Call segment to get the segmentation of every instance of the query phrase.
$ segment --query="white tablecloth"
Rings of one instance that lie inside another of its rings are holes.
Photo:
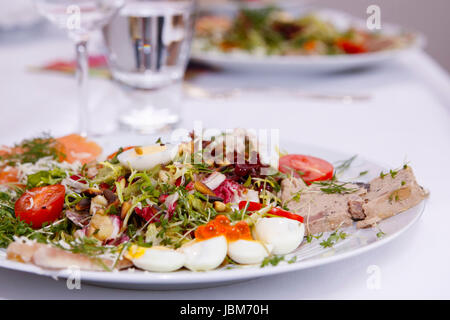
[[[265,278],[217,288],[164,292],[115,290],[85,285],[79,290],[68,290],[64,281],[7,270],[0,270],[0,297],[8,299],[20,298],[151,299],[317,299],[450,298],[450,258],[447,235],[450,222],[448,181],[450,176],[447,166],[450,162],[450,82],[447,74],[424,52],[416,52],[405,56],[397,61],[365,71],[326,75],[222,73],[202,75],[194,80],[195,85],[214,88],[271,87],[291,88],[305,93],[348,94],[362,94],[371,96],[369,100],[350,104],[322,99],[313,99],[269,91],[251,91],[226,99],[188,99],[183,103],[182,127],[190,128],[195,120],[203,120],[204,126],[224,128],[242,127],[259,128],[280,128],[282,138],[363,155],[368,158],[397,167],[406,159],[410,162],[420,183],[432,192],[421,220],[403,235],[391,243],[363,255],[322,267]],[[59,74],[30,73],[27,68],[57,58],[70,57],[72,47],[69,42],[58,38],[37,38],[30,41],[0,44],[0,91],[2,115],[0,119],[0,144],[9,144],[49,130],[56,136],[76,130],[76,110],[72,108],[75,95],[73,78]],[[94,79],[91,83],[93,104],[107,113],[115,104],[109,99],[110,93],[119,89],[105,80]],[[379,290],[368,289],[369,265],[379,266],[381,273],[381,286]]]

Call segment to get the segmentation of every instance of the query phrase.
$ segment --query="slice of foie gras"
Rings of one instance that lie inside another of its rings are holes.
[[[380,221],[395,215],[411,208],[418,204],[428,196],[428,192],[423,189],[417,182],[413,172],[409,166],[405,166],[404,168],[398,171],[393,171],[393,174],[389,173],[381,177],[374,178],[369,184],[369,190],[365,198],[365,202],[363,209],[366,219],[357,222],[357,228],[373,227]]]

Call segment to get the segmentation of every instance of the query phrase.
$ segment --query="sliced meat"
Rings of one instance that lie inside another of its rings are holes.
[[[17,261],[23,263],[30,263],[32,259],[33,255],[37,249],[41,244],[35,243],[33,243],[11,242],[7,248],[7,259]]]
[[[283,205],[287,205],[289,202],[294,201],[298,198],[299,192],[303,189],[307,188],[307,186],[301,178],[300,178],[290,177],[292,178],[287,178],[282,180],[281,185],[281,193],[280,197],[283,204]]]
[[[363,228],[375,226],[378,222],[402,212],[420,203],[428,194],[416,181],[415,177],[411,168],[408,166],[400,170],[373,179],[370,183],[370,188],[365,198],[365,203],[362,207],[367,218],[357,223],[357,228]]]
[[[353,220],[363,220],[366,216],[363,206],[365,202],[361,195],[349,195],[348,200],[348,210]]]
[[[352,225],[354,219],[360,219],[365,217],[362,207],[364,201],[362,197],[366,193],[366,189],[360,187],[354,184],[347,183],[345,187],[349,189],[355,189],[356,191],[352,193],[340,194],[331,194],[321,191],[322,186],[314,184],[308,187],[301,184],[298,180],[288,179],[284,179],[281,185],[282,189],[281,196],[283,203],[291,212],[304,216],[307,234],[313,234],[335,230],[341,227],[346,227]],[[300,190],[300,196],[293,199],[293,195],[297,194]]]
[[[53,247],[49,245],[31,242],[27,243],[17,241],[10,244],[7,249],[7,258],[13,260],[25,263],[32,263],[39,267],[51,269],[62,269],[77,266],[82,270],[99,271],[106,271],[104,267],[113,268],[114,260],[102,258],[98,259],[93,258],[80,254],[72,253],[59,248]],[[132,263],[126,259],[122,259],[117,264],[116,269],[124,269],[132,266]]]

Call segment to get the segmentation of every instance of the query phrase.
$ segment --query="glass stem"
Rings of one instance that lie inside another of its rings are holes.
[[[88,77],[89,69],[87,49],[87,41],[76,41],[76,74],[78,94],[78,100],[79,132],[80,135],[86,137],[88,134],[88,121],[89,117],[88,102]]]

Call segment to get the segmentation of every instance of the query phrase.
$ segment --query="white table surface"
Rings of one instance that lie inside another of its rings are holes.
[[[298,89],[308,93],[367,94],[372,98],[368,101],[348,104],[339,102],[295,97],[289,94],[266,92],[249,92],[227,99],[199,100],[185,99],[181,127],[190,128],[195,120],[200,120],[208,127],[230,128],[237,127],[264,128],[279,128],[283,139],[294,139],[301,142],[363,155],[368,158],[397,167],[407,159],[413,167],[419,182],[432,192],[421,220],[398,239],[380,248],[360,256],[317,268],[254,280],[224,287],[167,292],[115,290],[82,284],[81,290],[68,290],[64,281],[8,270],[0,270],[0,297],[6,299],[263,299],[351,299],[450,298],[450,257],[448,243],[448,232],[450,224],[449,196],[450,130],[450,83],[448,75],[425,53],[416,51],[394,62],[366,71],[326,75],[221,73],[203,75],[193,80],[196,85],[216,88],[259,87],[272,86]],[[76,129],[76,111],[71,107],[75,96],[73,79],[66,75],[28,72],[27,67],[58,58],[70,57],[72,50],[69,42],[61,38],[38,37],[29,41],[0,43],[0,91],[2,115],[0,119],[0,144],[10,144],[44,131],[50,131],[55,135],[66,134]],[[110,94],[119,90],[116,86],[105,80],[94,79],[91,83],[93,105],[99,110],[114,109],[115,100],[111,101]],[[381,286],[379,290],[369,290],[366,283],[369,277],[367,267],[377,265],[381,272]]]

